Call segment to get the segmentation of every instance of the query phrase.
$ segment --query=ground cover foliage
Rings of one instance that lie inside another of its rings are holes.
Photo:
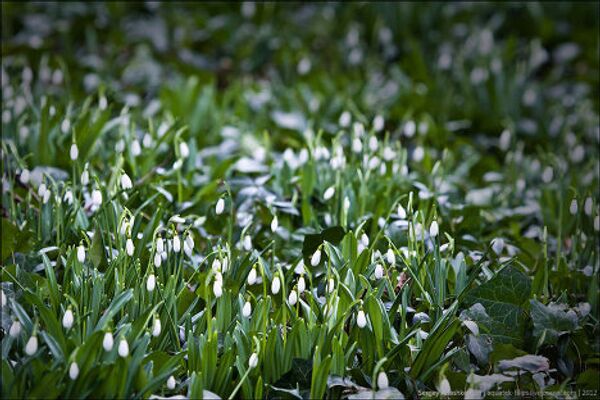
[[[383,3],[313,4],[234,3],[214,4],[103,3],[23,4],[2,2],[2,319],[2,394],[4,398],[342,398],[517,397],[524,393],[560,398],[598,396],[598,305],[599,231],[598,4]]]

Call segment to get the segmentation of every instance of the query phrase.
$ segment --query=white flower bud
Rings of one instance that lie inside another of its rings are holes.
[[[164,242],[162,238],[160,237],[158,237],[156,241],[156,250],[158,253],[162,253],[164,250]]]
[[[222,284],[222,280],[217,278],[214,282],[213,285],[213,294],[214,294],[216,298],[220,298],[222,296],[223,292]],[[219,276],[218,274],[217,277]]]
[[[272,232],[275,232],[278,228],[279,224],[278,223],[278,217],[275,215],[272,220],[271,223],[271,228]]]
[[[69,330],[73,325],[74,320],[74,316],[72,310],[68,308],[65,313],[62,320],[62,324],[65,329]]]
[[[92,204],[96,206],[100,206],[102,203],[102,194],[99,189],[94,189],[91,194]]]
[[[252,250],[252,240],[250,235],[245,235],[245,236],[243,240],[243,246],[244,250],[248,251]]]
[[[178,235],[175,235],[173,238],[173,251],[177,253],[181,251],[181,243],[180,239]]]
[[[250,285],[254,285],[256,283],[257,277],[257,273],[256,268],[252,268],[248,275],[247,279],[247,283]]]
[[[294,306],[297,303],[298,299],[298,295],[296,291],[294,290],[292,290],[289,295],[288,297],[288,301],[290,305],[290,306]]]
[[[79,245],[77,249],[77,258],[80,263],[84,263],[86,255],[85,248],[83,245]]]
[[[600,215],[596,215],[595,219],[594,220],[594,230],[596,231],[600,231]]]
[[[137,140],[133,140],[131,144],[131,153],[133,157],[136,157],[140,155],[142,151],[141,146],[138,140],[136,139]]]
[[[215,211],[215,212],[217,215],[221,215],[223,212],[225,207],[225,203],[223,198],[219,198],[219,199],[216,204]]]
[[[134,251],[135,249],[134,244],[131,238],[128,238],[126,242],[126,254],[131,257],[132,255],[133,257]]]
[[[120,183],[123,190],[127,190],[132,188],[133,186],[132,180],[130,178],[126,173],[121,174]]]
[[[118,349],[118,353],[120,357],[124,358],[128,356],[129,354],[129,347],[128,343],[126,339],[122,338],[119,343]]]
[[[81,184],[84,186],[88,185],[89,181],[89,173],[87,169],[87,168],[82,172],[81,176],[80,181],[81,179]]]
[[[77,160],[79,154],[77,145],[74,143],[73,143],[70,148],[70,157],[73,161]]]
[[[437,236],[439,232],[439,227],[437,221],[434,220],[431,224],[429,229],[429,233],[432,238],[438,237]]]
[[[249,359],[249,368],[251,369],[255,368],[258,364],[258,356],[256,353],[252,353],[252,354]]]
[[[571,214],[572,215],[573,215],[577,214],[578,208],[578,204],[576,199],[573,199],[570,205],[570,209],[569,210]]]
[[[7,298],[3,290],[0,289],[0,293],[1,305],[3,307],[5,307],[7,303]]]
[[[306,288],[306,285],[305,280],[303,276],[301,276],[298,280],[297,286],[298,290],[299,293],[303,293]]]
[[[399,203],[397,212],[400,219],[406,219],[407,215],[406,211],[401,204],[400,205]]]
[[[251,303],[248,301],[246,301],[243,307],[242,311],[242,315],[246,318],[247,318],[251,315],[252,309]]]
[[[25,185],[26,184],[29,182],[30,176],[30,171],[26,168],[22,170],[20,174],[20,182]]]
[[[153,292],[156,286],[156,278],[154,274],[152,274],[147,278],[146,287],[148,292]]]
[[[378,263],[375,268],[374,273],[374,278],[378,280],[382,278],[384,274],[384,270],[382,265]]]
[[[63,198],[66,203],[70,205],[73,203],[73,193],[71,190],[67,190]]]
[[[358,311],[356,319],[357,325],[361,329],[365,327],[367,323],[366,316],[363,310],[362,309]]]
[[[369,139],[369,149],[374,152],[375,151],[376,151],[379,145],[378,141],[376,136],[371,136]]]
[[[106,352],[108,352],[112,350],[114,342],[113,336],[111,332],[106,332],[103,339],[103,347]]]
[[[172,374],[168,379],[166,384],[168,389],[171,390],[175,389],[176,385],[176,381],[174,376]]]
[[[215,258],[212,263],[212,265],[211,267],[214,272],[221,272],[221,263],[219,259],[217,258]]]
[[[352,151],[355,153],[360,153],[362,150],[362,142],[359,137],[355,137],[352,141]]]
[[[69,369],[69,376],[71,380],[75,380],[78,377],[79,373],[79,368],[77,363],[76,362],[72,362]]]
[[[313,254],[311,258],[311,264],[314,268],[315,267],[320,264],[321,258],[321,250],[319,249],[317,249]]]
[[[394,252],[392,248],[389,248],[386,253],[386,258],[387,262],[391,265],[395,265],[395,261],[396,261]]]
[[[328,188],[327,188],[323,196],[325,201],[327,201],[331,199],[334,196],[335,192],[335,188],[336,187],[332,186]]]
[[[157,268],[161,266],[162,262],[162,260],[161,253],[157,252],[155,252],[154,257],[154,264]]]
[[[361,236],[361,243],[364,247],[368,247],[370,242],[369,238],[364,232]]]
[[[590,216],[592,215],[593,205],[593,201],[592,197],[587,197],[584,204],[584,211],[586,215]]]
[[[162,326],[161,322],[159,318],[155,318],[153,322],[152,332],[152,336],[156,337],[160,336],[160,334],[162,330]]]
[[[188,157],[190,152],[189,147],[186,142],[182,142],[179,144],[179,148],[180,154],[182,158],[186,158]]]
[[[388,388],[389,384],[388,378],[386,373],[384,371],[380,371],[377,377],[377,388],[380,390]]]
[[[33,335],[32,335],[26,344],[25,349],[25,353],[30,356],[36,353],[36,352],[38,348],[38,341],[37,336]]]
[[[329,278],[327,288],[328,293],[332,293],[334,291],[335,287],[335,282],[333,278]]]
[[[21,324],[18,320],[14,320],[11,325],[9,331],[9,335],[14,338],[18,337],[20,335],[22,328]]]
[[[271,291],[273,295],[275,295],[279,293],[281,285],[281,282],[279,276],[275,276],[271,284]]]
[[[493,251],[498,255],[503,251],[504,247],[505,244],[503,239],[501,238],[494,238],[491,243]]]
[[[225,256],[222,261],[222,265],[221,269],[223,273],[228,271],[229,267],[229,261],[227,257],[228,256]]]

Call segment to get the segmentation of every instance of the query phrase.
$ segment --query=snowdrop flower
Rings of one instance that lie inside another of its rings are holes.
[[[105,96],[101,96],[99,99],[99,107],[101,110],[105,110],[106,109],[108,105],[107,98]]]
[[[118,352],[119,356],[123,358],[127,357],[129,354],[129,346],[127,341],[125,338],[121,338],[120,343],[119,341]]]
[[[154,274],[152,274],[147,278],[146,287],[147,291],[150,292],[154,291],[154,290],[156,286],[156,278]]]
[[[325,201],[327,201],[331,199],[334,196],[335,192],[335,188],[336,187],[332,186],[328,188],[327,188],[323,196]]]
[[[544,169],[544,170],[542,174],[542,181],[545,183],[549,183],[552,181],[553,177],[553,171],[552,167],[548,166]]]
[[[99,207],[102,203],[102,194],[99,189],[94,189],[92,192],[91,196],[92,204],[97,207]]]
[[[395,265],[395,260],[396,262],[394,251],[391,249],[393,248],[389,248],[386,253],[386,258],[387,262],[391,265]]]
[[[332,293],[334,291],[335,287],[335,282],[333,278],[329,278],[327,288],[328,293]]]
[[[578,209],[578,204],[576,199],[573,199],[570,205],[570,209],[569,210],[571,214],[571,215],[575,215],[577,213]]]
[[[352,142],[352,150],[354,153],[358,153],[362,152],[362,142],[360,138],[356,137],[355,137]]]
[[[343,207],[345,212],[347,213],[350,207],[350,201],[348,197],[346,196],[344,199]]]
[[[383,131],[385,121],[382,115],[376,115],[373,120],[373,128],[375,132],[380,132],[382,129]]]
[[[597,232],[598,231],[600,230],[600,215],[597,215],[594,220],[594,228]]]
[[[290,306],[294,306],[297,303],[298,299],[298,295],[296,291],[294,290],[292,290],[289,295],[288,297],[288,301],[290,305]]]
[[[384,274],[384,270],[382,265],[378,263],[375,268],[374,273],[374,278],[378,280],[382,278]]]
[[[61,130],[63,134],[67,134],[70,128],[71,124],[69,119],[67,118],[66,118],[62,121],[61,126]],[[76,156],[75,158],[77,158]]]
[[[242,309],[242,315],[246,318],[250,317],[252,311],[252,307],[250,302],[248,301],[246,301]]]
[[[123,190],[128,190],[132,188],[133,186],[132,180],[130,178],[127,174],[123,172],[120,179],[120,183]]]
[[[258,364],[258,356],[256,353],[252,353],[252,354],[249,359],[249,368],[251,369],[255,368]]]
[[[173,251],[177,253],[179,253],[181,250],[181,242],[179,237],[176,233],[175,236],[174,235],[172,245],[173,247]]]
[[[252,240],[250,235],[245,235],[243,241],[243,246],[244,250],[248,251],[252,250]]]
[[[21,171],[19,179],[21,183],[25,185],[26,184],[29,182],[30,176],[30,171],[27,169],[25,168]]]
[[[211,267],[214,272],[217,273],[221,271],[221,263],[219,259],[217,258],[215,258],[212,263]]]
[[[401,204],[400,205],[399,203],[397,212],[400,219],[406,219],[407,215],[406,211]]]
[[[388,378],[386,373],[384,371],[380,371],[377,377],[377,388],[380,390],[388,388],[389,384]]]
[[[419,162],[423,160],[425,154],[424,151],[423,147],[419,146],[417,146],[414,150],[412,155],[415,162]]]
[[[146,133],[143,138],[142,140],[142,144],[144,146],[142,147],[149,148],[152,146],[153,142],[151,135],[148,133]]]
[[[160,334],[162,330],[162,326],[161,321],[159,318],[155,318],[153,322],[152,332],[152,336],[156,337],[160,336]]]
[[[247,279],[247,283],[250,285],[254,285],[256,283],[257,277],[257,273],[256,268],[252,268],[248,275]]]
[[[376,136],[371,136],[369,139],[369,149],[374,152],[378,149],[379,144]]]
[[[135,249],[134,244],[131,238],[128,238],[126,242],[126,254],[131,257],[133,254]]]
[[[114,342],[113,336],[111,332],[106,332],[103,339],[103,347],[106,352],[108,352],[112,350]]]
[[[591,216],[593,208],[593,201],[592,197],[587,197],[584,204],[584,211],[586,215]]]
[[[223,212],[225,207],[225,203],[223,198],[219,198],[219,199],[216,204],[215,208],[215,212],[217,215],[221,215]]]
[[[186,142],[181,142],[179,145],[179,151],[182,158],[187,158],[189,155],[190,151],[188,146]]]
[[[275,215],[272,220],[271,223],[271,228],[272,232],[275,232],[278,228],[279,224],[278,223],[278,219],[277,215]]]
[[[320,264],[321,258],[321,250],[318,248],[313,254],[311,258],[311,264],[314,268],[315,267]]]
[[[89,172],[86,165],[84,170],[81,175],[80,180],[82,185],[84,186],[88,185],[89,181]]]
[[[439,232],[439,227],[437,221],[434,220],[431,224],[429,229],[429,233],[432,238],[438,237],[437,236]]]
[[[362,309],[358,311],[356,319],[357,323],[357,326],[362,329],[363,328],[365,327],[367,323],[366,316],[363,310]]]
[[[505,244],[503,239],[501,238],[494,238],[491,243],[493,251],[498,255],[503,251],[504,247]]]
[[[131,142],[131,153],[133,157],[136,157],[140,155],[142,151],[141,146],[138,140],[136,139]]]
[[[348,111],[344,111],[340,116],[339,121],[339,125],[344,128],[345,128],[349,126],[351,122],[351,116],[349,112]]]
[[[298,291],[300,294],[304,292],[306,288],[305,278],[302,276],[298,279],[297,287]]]
[[[77,259],[80,263],[84,263],[86,255],[85,248],[82,244],[78,246],[77,251]]]
[[[275,295],[279,293],[281,285],[281,282],[279,276],[275,276],[271,284],[271,291],[273,295]]]
[[[505,129],[501,134],[499,140],[499,146],[501,150],[506,151],[509,149],[511,142],[511,132],[507,129]]]
[[[214,282],[213,285],[213,293],[217,299],[221,297],[223,293],[222,282],[222,277],[221,279],[217,278],[220,276],[218,274],[217,277]]]
[[[368,247],[370,242],[369,237],[364,233],[363,233],[360,240],[361,244],[365,247]]]
[[[155,252],[154,257],[154,264],[157,268],[161,266],[162,262],[162,260],[161,253],[157,252]]]
[[[62,324],[65,329],[69,330],[73,325],[74,320],[74,316],[72,311],[70,307],[69,307],[65,313],[62,320]]]
[[[222,266],[221,268],[222,272],[227,272],[227,271],[229,267],[229,263],[228,258],[229,257],[225,256],[222,261]]]
[[[25,349],[25,353],[30,356],[31,356],[36,353],[36,352],[38,348],[38,340],[36,335],[32,335],[26,344]]]
[[[7,298],[3,290],[0,289],[0,297],[1,301],[0,303],[2,307],[5,307],[7,303]]]
[[[71,147],[70,148],[70,157],[72,161],[73,161],[77,160],[79,153],[76,143],[72,143]]]
[[[67,190],[63,198],[63,199],[67,204],[71,205],[73,202],[73,194],[71,190]]]
[[[176,381],[173,375],[171,375],[168,379],[166,383],[169,390],[171,390],[175,389],[176,385]]]
[[[77,363],[76,362],[72,362],[69,369],[69,376],[71,380],[75,380],[78,377],[79,373],[79,368]]]
[[[404,126],[404,135],[409,138],[414,136],[414,135],[416,131],[416,125],[414,121],[410,120],[406,122]]]
[[[22,327],[20,322],[18,320],[14,320],[11,325],[9,331],[9,335],[14,338],[18,337],[20,335]]]
[[[384,148],[383,155],[384,160],[389,161],[393,160],[396,156],[396,153],[391,147],[387,146]]]
[[[45,194],[48,190],[48,189],[45,183],[41,183],[38,188],[38,196],[43,197],[45,196]]]

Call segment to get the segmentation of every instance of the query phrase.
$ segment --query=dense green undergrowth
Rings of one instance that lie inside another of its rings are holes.
[[[460,399],[530,395],[593,397],[598,396],[599,352],[598,296],[599,232],[598,4],[503,4],[469,3],[419,5],[415,3],[277,4],[20,4],[2,2],[2,398],[137,398],[183,396],[191,398],[425,398],[448,394]]]

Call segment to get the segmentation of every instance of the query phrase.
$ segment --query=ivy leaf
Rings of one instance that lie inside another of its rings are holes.
[[[534,326],[534,336],[539,339],[544,334],[543,343],[550,344],[556,344],[560,335],[574,331],[578,325],[578,318],[574,310],[570,310],[566,311],[566,306],[558,304],[551,303],[547,306],[534,299],[530,301],[531,305],[531,315]]]

